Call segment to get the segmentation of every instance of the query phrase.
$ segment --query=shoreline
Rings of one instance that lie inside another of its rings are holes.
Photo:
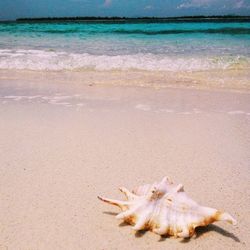
[[[249,84],[250,74],[248,69],[216,70],[205,71],[187,72],[146,71],[138,70],[116,70],[102,71],[98,70],[68,71],[69,70],[61,71],[44,71],[22,70],[6,70],[0,69],[0,80],[18,80],[34,82],[46,80],[47,81],[82,85],[85,86],[104,86],[145,87],[161,89],[168,88],[198,89],[220,91],[243,92],[250,92],[250,82]]]

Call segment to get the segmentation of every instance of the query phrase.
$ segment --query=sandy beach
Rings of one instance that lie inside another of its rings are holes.
[[[248,249],[250,244],[249,233],[250,216],[249,212],[250,198],[249,184],[250,176],[249,164],[250,156],[250,92],[244,90],[238,91],[186,88],[161,88],[143,87],[76,84],[48,78],[34,80],[34,78],[1,74],[0,87],[0,249],[12,250],[43,249]],[[142,233],[135,233],[130,226],[115,219],[118,209],[103,203],[96,199],[98,195],[122,199],[117,188],[123,185],[130,189],[139,185],[160,180],[165,175],[184,185],[186,192],[199,203],[228,212],[238,221],[237,227],[221,222],[197,230],[197,237],[187,240],[160,237],[150,232]]]

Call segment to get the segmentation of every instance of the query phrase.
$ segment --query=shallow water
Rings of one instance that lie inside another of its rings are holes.
[[[216,22],[183,22],[151,23],[94,23],[80,22],[26,23],[13,22],[9,23],[0,23],[0,69],[61,70],[128,70],[132,69],[154,71],[195,71],[215,69],[228,69],[249,68],[250,62],[250,22]]]

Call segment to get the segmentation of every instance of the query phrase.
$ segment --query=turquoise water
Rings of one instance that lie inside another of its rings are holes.
[[[114,69],[125,70],[129,69],[146,70],[181,71],[193,71],[220,68],[248,67],[250,62],[250,22],[192,22],[144,23],[100,23],[68,22],[46,23],[13,23],[0,23],[0,69],[21,69],[44,70],[83,70],[87,69],[104,70],[110,70]]]

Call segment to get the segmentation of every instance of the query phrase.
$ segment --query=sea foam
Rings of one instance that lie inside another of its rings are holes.
[[[225,69],[237,67],[244,67],[249,65],[250,61],[248,57],[238,56],[222,56],[218,57],[210,56],[212,57],[200,56],[178,56],[158,55],[150,53],[142,53],[123,55],[96,55],[85,53],[74,53],[59,51],[53,51],[22,49],[2,49],[0,52],[0,69],[37,70],[57,71],[64,70],[128,70],[132,69],[136,70],[159,71],[171,71],[175,72],[180,71],[195,71],[217,69]]]

